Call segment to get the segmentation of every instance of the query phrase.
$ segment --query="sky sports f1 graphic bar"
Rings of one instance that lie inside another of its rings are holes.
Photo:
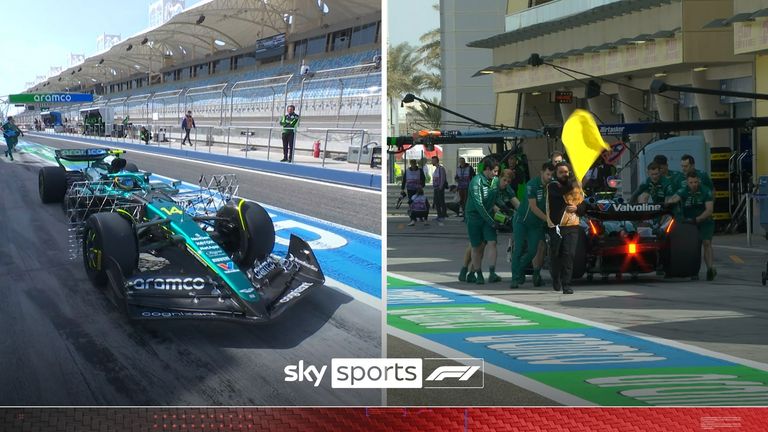
[[[318,387],[328,378],[332,388],[345,388],[349,389],[374,388],[484,388],[484,360],[479,358],[392,358],[388,359],[372,358],[333,358],[330,365],[314,365],[301,360],[296,364],[287,365],[284,369],[285,376],[284,381],[289,382],[306,383]]]

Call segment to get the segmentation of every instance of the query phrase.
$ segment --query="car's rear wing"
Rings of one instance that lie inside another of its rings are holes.
[[[57,159],[73,162],[98,161],[110,156],[119,156],[125,153],[125,150],[105,148],[88,148],[84,149],[55,149],[55,155]]]

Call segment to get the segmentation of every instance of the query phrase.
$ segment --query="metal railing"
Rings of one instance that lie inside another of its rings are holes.
[[[193,128],[190,132],[191,148],[181,144],[186,131],[178,125],[157,123],[144,125],[134,123],[129,125],[118,124],[106,125],[78,125],[61,133],[72,136],[85,136],[102,138],[108,141],[133,143],[211,153],[255,159],[276,160],[273,153],[277,150],[279,158],[283,158],[282,127],[238,125],[224,126],[204,125]],[[355,171],[360,171],[362,166],[372,169],[376,168],[374,162],[379,162],[375,155],[381,155],[380,137],[367,129],[355,129],[309,127],[311,128],[296,128],[294,136],[294,154],[299,156],[293,163],[311,164],[316,163],[323,167],[328,166],[338,168],[355,164]],[[140,139],[140,130],[143,125],[150,134],[149,142],[145,142]]]

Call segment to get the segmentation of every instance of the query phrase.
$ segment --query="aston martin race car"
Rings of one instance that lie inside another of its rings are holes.
[[[701,263],[701,244],[696,226],[679,221],[673,217],[670,206],[662,204],[628,204],[620,198],[599,195],[588,198],[586,214],[582,219],[578,249],[574,262],[573,277],[579,278],[585,275],[589,281],[598,273],[605,279],[614,274],[619,278],[628,273],[634,280],[640,273],[661,272],[667,277],[690,277],[698,275]]]
[[[80,181],[96,181],[108,174],[116,173],[122,170],[133,172],[137,172],[138,168],[134,163],[130,163],[120,157],[126,152],[120,149],[100,148],[89,148],[85,149],[57,149],[53,152],[58,166],[42,167],[39,172],[39,194],[43,203],[61,202],[72,183]]]
[[[202,177],[200,187],[180,191],[181,182],[168,183],[151,181],[151,173],[126,171],[119,161],[114,167],[118,171],[102,174],[97,178],[71,182],[62,199],[69,223],[70,240],[74,255],[82,259],[85,271],[93,284],[104,289],[112,302],[134,319],[166,319],[181,318],[233,320],[243,322],[265,322],[273,319],[326,281],[312,248],[299,237],[291,235],[286,257],[274,256],[275,230],[269,214],[257,203],[235,198],[238,189],[235,175]],[[60,190],[66,178],[41,175],[41,189]]]

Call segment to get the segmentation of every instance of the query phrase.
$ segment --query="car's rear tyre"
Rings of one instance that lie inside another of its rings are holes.
[[[138,242],[135,231],[128,221],[117,213],[97,213],[92,215],[86,220],[83,232],[83,261],[86,272],[93,283],[98,286],[104,286],[107,281],[106,266],[112,260],[117,263],[124,278],[129,277],[138,266]]]
[[[244,269],[252,267],[256,260],[263,260],[273,251],[275,240],[275,232],[274,225],[268,213],[258,204],[242,200],[233,205],[227,205],[218,211],[217,216],[226,219],[226,222],[216,221],[215,230],[221,239],[223,249],[231,256],[233,261],[240,267]]]
[[[587,267],[587,239],[586,234],[583,229],[578,229],[578,239],[576,249],[576,253],[573,259],[572,279],[579,279],[586,273]]]
[[[66,170],[59,166],[42,167],[39,172],[39,194],[40,198],[43,203],[53,203],[62,201],[67,189],[67,179]]]
[[[665,274],[670,277],[689,277],[698,275],[701,264],[701,242],[696,225],[681,223],[676,223],[671,231],[668,235],[668,248],[665,259]]]

